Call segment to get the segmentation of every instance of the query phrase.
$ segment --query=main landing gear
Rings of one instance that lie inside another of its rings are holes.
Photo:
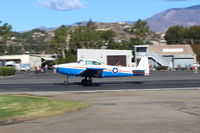
[[[85,77],[85,78],[81,80],[81,84],[84,86],[91,86],[92,84],[92,77]],[[65,81],[64,80],[64,85],[67,86],[69,85],[69,76],[67,74],[67,77]]]
[[[91,86],[92,84],[92,77],[85,77],[85,78],[81,80],[82,85],[87,86]]]

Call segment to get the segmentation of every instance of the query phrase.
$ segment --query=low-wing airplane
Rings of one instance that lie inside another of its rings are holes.
[[[88,59],[80,60],[76,63],[70,63],[64,64],[54,65],[54,67],[56,70],[58,72],[62,74],[67,75],[67,80],[63,83],[68,86],[69,82],[68,80],[69,76],[78,76],[83,77],[85,78],[81,80],[82,85],[91,85],[92,83],[92,79],[93,77],[98,78],[113,77],[132,76],[145,76],[149,75],[149,70],[148,57],[142,57],[137,67],[126,67],[116,66],[106,65],[103,63],[92,59]]]

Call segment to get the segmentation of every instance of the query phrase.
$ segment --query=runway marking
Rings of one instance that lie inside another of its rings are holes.
[[[168,90],[200,90],[200,87],[193,87],[191,88],[168,88],[154,89],[127,89],[113,90],[93,90],[79,91],[67,91],[65,92],[74,93],[82,93],[80,92],[85,93],[97,93],[100,92],[98,93],[103,92],[124,92],[131,91],[129,92],[136,91],[161,91],[165,90],[163,91]]]
[[[0,94],[26,94],[39,95],[43,96],[42,95],[46,96],[44,95],[50,95],[52,94],[57,95],[65,93],[96,93],[111,92],[128,92],[143,91],[166,91],[181,90],[200,90],[200,87],[193,87],[191,88],[170,88],[154,89],[130,89],[114,90],[89,90],[83,91],[85,90],[81,91],[50,91],[44,92],[46,91],[32,92],[25,91],[23,92],[0,92]]]

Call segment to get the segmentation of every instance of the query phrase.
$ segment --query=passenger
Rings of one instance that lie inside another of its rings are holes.
[[[45,65],[45,72],[48,72],[48,65]]]
[[[39,69],[42,74],[44,72],[44,68],[41,66],[40,65]]]
[[[35,74],[38,74],[38,67],[36,65],[35,70]]]
[[[53,70],[54,75],[55,74],[57,73],[56,68],[53,69]]]
[[[197,73],[198,73],[199,65],[198,64],[194,64],[194,72]]]
[[[195,69],[195,73],[198,73],[198,66],[196,64]]]

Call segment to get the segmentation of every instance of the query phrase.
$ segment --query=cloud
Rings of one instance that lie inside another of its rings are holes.
[[[39,0],[38,2],[39,6],[52,9],[57,10],[70,11],[68,10],[79,9],[83,8],[86,6],[79,0]]]

